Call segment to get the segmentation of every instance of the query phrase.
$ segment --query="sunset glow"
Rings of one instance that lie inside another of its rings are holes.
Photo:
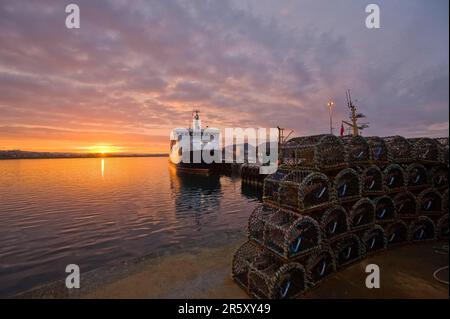
[[[0,2],[0,150],[14,149],[57,152],[140,153],[168,153],[169,131],[176,127],[188,127],[193,107],[200,109],[204,125],[212,127],[282,127],[295,130],[294,136],[325,133],[330,131],[327,101],[334,101],[333,115],[334,127],[339,127],[341,120],[348,116],[345,104],[345,90],[350,87],[359,107],[371,123],[364,135],[443,136],[448,136],[449,96],[448,47],[443,39],[448,39],[448,1],[405,1],[400,4],[392,1],[378,1],[383,10],[383,28],[369,31],[365,26],[364,4],[357,0],[343,6],[335,1],[199,1],[109,1],[100,3],[84,0],[76,1],[81,9],[81,29],[67,29],[64,24],[66,2],[52,1],[7,1]],[[420,21],[420,36],[411,36],[418,32],[416,21]]]

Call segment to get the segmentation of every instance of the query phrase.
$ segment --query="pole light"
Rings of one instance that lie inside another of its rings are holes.
[[[332,111],[334,106],[334,102],[333,101],[329,101],[327,104],[329,110],[330,122],[330,134],[333,134],[332,119]]]

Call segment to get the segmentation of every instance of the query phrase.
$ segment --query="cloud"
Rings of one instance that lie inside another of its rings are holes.
[[[389,135],[393,134],[442,136],[449,134],[443,118],[448,118],[448,27],[448,16],[441,13],[449,4],[438,0],[429,8],[421,1],[380,2],[383,28],[369,31],[364,26],[364,3],[357,1],[344,5],[331,1],[176,1],[76,1],[81,10],[81,29],[71,30],[65,28],[64,2],[47,0],[28,2],[7,0],[0,3],[0,126],[3,142],[17,138],[8,127],[31,127],[45,146],[46,134],[37,134],[42,127],[86,133],[82,139],[65,134],[70,144],[83,143],[99,144],[97,139],[108,139],[102,132],[114,132],[110,138],[125,143],[132,143],[117,136],[129,134],[167,136],[171,128],[189,125],[192,107],[202,109],[204,124],[211,126],[280,126],[295,129],[297,134],[315,134],[328,131],[327,99],[335,100],[335,127],[346,115],[344,93],[347,88],[352,89],[362,111],[367,114],[371,125],[366,134]],[[152,150],[152,144],[146,145],[145,140],[140,144],[141,150]],[[26,138],[16,146],[27,149]]]

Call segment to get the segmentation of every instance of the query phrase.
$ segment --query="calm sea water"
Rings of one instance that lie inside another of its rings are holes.
[[[157,254],[168,250],[176,251],[177,247],[205,245],[212,241],[221,241],[221,234],[245,229],[248,217],[259,200],[252,194],[248,195],[241,187],[240,179],[226,176],[203,176],[195,174],[177,173],[166,158],[107,158],[103,159],[70,159],[14,160],[0,161],[0,297],[6,297],[42,284],[65,277],[66,264],[74,263],[79,265],[82,273],[99,267],[150,254]]]

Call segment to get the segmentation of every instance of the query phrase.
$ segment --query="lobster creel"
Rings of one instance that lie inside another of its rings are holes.
[[[278,205],[279,203],[279,189],[284,178],[289,174],[289,170],[278,169],[275,173],[269,175],[264,179],[263,192],[263,198],[264,202],[272,203]]]
[[[333,135],[317,135],[313,136],[299,137],[290,140],[282,148],[283,157],[281,161],[283,165],[294,167],[300,166],[301,168],[306,169],[323,170],[321,171],[334,170],[344,168],[347,164],[347,159],[344,145],[341,139]]]
[[[407,242],[409,238],[408,235],[408,228],[405,222],[400,220],[399,220],[392,223],[388,226],[386,227],[385,231],[387,242],[387,246],[390,247]]]
[[[400,165],[396,164],[392,164],[388,166],[387,166],[384,171],[383,173],[385,185],[388,193],[392,193],[405,191],[406,189],[406,184],[405,173],[403,169]]]
[[[279,200],[279,205],[284,208],[297,211],[304,213],[322,208],[328,206],[330,201],[332,201],[332,194],[330,190],[330,183],[326,175],[318,172],[299,170],[293,170],[281,181]]]
[[[448,188],[442,192],[442,212],[445,214],[449,213],[448,212],[449,194],[449,190]]]
[[[393,199],[395,205],[395,209],[398,216],[399,217],[413,217],[417,216],[418,208],[418,203],[416,197],[410,192],[403,192],[395,195]]]
[[[431,216],[442,215],[442,198],[441,194],[432,188],[428,188],[420,193],[417,197],[418,204],[419,210],[419,215]]]
[[[409,239],[414,242],[430,240],[434,240],[436,237],[436,228],[434,222],[428,217],[424,216],[420,216],[418,219],[412,222],[409,227]]]
[[[389,162],[389,154],[387,146],[384,140],[380,137],[376,136],[371,136],[373,137],[366,137],[366,140],[369,145],[370,155],[370,159],[373,164],[377,164],[381,165],[385,164]]]
[[[438,220],[437,225],[437,235],[438,239],[442,239],[447,240],[449,239],[449,218],[448,214],[445,214]]]
[[[370,254],[379,250],[385,249],[387,246],[387,239],[383,228],[379,225],[373,225],[375,226],[371,229],[367,230],[362,236],[362,240],[364,244],[366,253]]]
[[[249,237],[254,240],[262,244],[266,248],[270,250],[275,254],[282,258],[287,259],[301,256],[306,254],[317,248],[320,244],[322,239],[319,224],[312,218],[307,216],[303,216],[281,209],[265,207],[257,207],[250,217],[248,229]]]
[[[386,144],[388,150],[390,162],[395,163],[408,163],[412,161],[412,148],[410,142],[405,138],[401,136],[391,136],[389,137],[385,137],[383,138]]]
[[[438,143],[439,147],[439,156],[440,162],[448,166],[449,164],[449,138],[447,137],[442,137],[440,138],[435,138],[435,141]]]
[[[386,221],[390,222],[394,220],[397,216],[397,214],[395,208],[395,204],[391,197],[385,195],[385,196],[378,197],[373,200],[375,207],[375,213],[376,221],[379,222],[386,222]]]
[[[359,136],[347,136],[340,138],[343,140],[345,148],[347,155],[347,160],[351,165],[366,164],[370,162],[370,150],[369,145],[367,141],[364,137],[357,135]]]
[[[413,160],[420,163],[429,164],[438,164],[441,160],[440,155],[439,144],[436,140],[429,138],[418,138],[414,139],[408,139],[412,145],[412,154]]]
[[[240,286],[244,288],[251,297],[258,298],[283,299],[296,297],[303,293],[308,286],[306,272],[303,265],[296,263],[283,263],[275,257],[267,253],[255,244],[251,242],[246,242],[237,250],[233,257],[232,274],[233,278]]]
[[[361,183],[360,178],[357,172],[350,168],[348,168],[341,171],[335,176],[333,184],[333,190],[336,198],[339,203],[343,203],[351,201],[355,201],[361,198]]]
[[[444,189],[449,187],[449,183],[448,178],[449,170],[447,166],[443,165],[437,165],[432,168],[429,173],[430,178],[432,187],[436,188],[437,189]]]
[[[372,165],[363,169],[361,173],[361,188],[362,196],[376,196],[384,194],[385,190],[383,175],[380,169],[376,165]]]
[[[363,244],[359,237],[354,234],[349,234],[335,242],[332,246],[336,260],[337,268],[339,269],[344,267],[361,259],[365,257],[365,249]]]
[[[336,271],[336,262],[334,253],[329,246],[324,246],[318,251],[309,257],[306,263],[306,268],[308,279],[311,285],[315,285],[322,281],[328,277]]]
[[[324,239],[330,241],[345,234],[349,231],[349,225],[347,213],[343,207],[338,205],[334,205],[326,210],[322,217],[321,222],[321,226]]]
[[[406,182],[408,190],[412,191],[419,190],[426,188],[430,186],[430,183],[428,173],[426,169],[423,165],[417,163],[413,163],[413,164],[408,165],[405,171],[407,181]]]
[[[362,198],[351,207],[350,212],[350,225],[351,229],[356,230],[363,229],[375,223],[375,206],[371,200],[367,198]]]

